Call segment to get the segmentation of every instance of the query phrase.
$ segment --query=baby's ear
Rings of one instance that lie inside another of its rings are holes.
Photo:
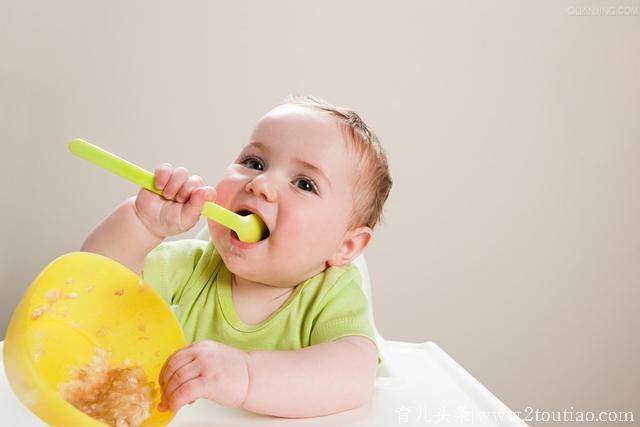
[[[372,229],[366,226],[362,226],[351,230],[347,232],[342,243],[335,254],[327,261],[327,267],[334,266],[341,266],[349,263],[354,260],[357,256],[361,254],[371,241],[372,235]]]

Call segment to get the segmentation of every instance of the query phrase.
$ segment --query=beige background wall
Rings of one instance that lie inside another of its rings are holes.
[[[149,168],[165,161],[187,166],[213,184],[247,138],[258,118],[289,93],[310,93],[356,109],[378,133],[388,151],[396,182],[386,208],[386,218],[367,254],[374,283],[374,310],[380,332],[390,340],[435,341],[512,409],[634,410],[639,418],[640,247],[640,16],[584,16],[578,7],[640,6],[639,1],[405,2],[328,1],[322,2],[245,1],[241,2],[64,1],[0,0],[0,125],[2,197],[0,259],[0,325],[3,332],[14,307],[33,277],[53,258],[78,248],[90,229],[120,201],[135,192],[134,186],[68,155],[65,142],[76,136],[90,140]]]

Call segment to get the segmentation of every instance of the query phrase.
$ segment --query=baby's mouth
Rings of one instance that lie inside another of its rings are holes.
[[[253,214],[259,217],[265,225],[263,234],[262,235],[260,241],[266,240],[266,239],[270,237],[270,231],[268,227],[262,218],[260,218],[258,214],[255,214],[255,213],[245,209],[237,212],[235,212],[239,215],[243,216],[247,216]],[[231,230],[232,234],[233,235],[237,238],[239,239],[237,233],[233,230]]]

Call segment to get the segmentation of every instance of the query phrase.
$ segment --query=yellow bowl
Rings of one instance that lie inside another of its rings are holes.
[[[70,381],[70,368],[88,365],[97,347],[107,351],[109,365],[115,367],[137,364],[141,366],[149,380],[154,382],[156,389],[151,415],[142,426],[165,426],[175,415],[170,412],[158,412],[156,408],[160,397],[158,378],[162,365],[173,352],[185,345],[185,336],[170,308],[158,294],[129,269],[108,258],[90,253],[76,252],[61,256],[48,265],[35,279],[13,313],[4,341],[4,366],[9,383],[17,396],[30,410],[47,423],[54,426],[101,426],[105,425],[79,411],[61,397],[58,384]]]

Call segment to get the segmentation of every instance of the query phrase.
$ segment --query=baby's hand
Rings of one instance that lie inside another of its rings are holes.
[[[233,347],[215,341],[208,340],[195,343],[176,351],[167,361],[160,372],[159,381],[162,391],[162,398],[158,408],[161,412],[167,409],[176,412],[184,405],[200,398],[207,398],[227,407],[240,407],[244,402],[248,392],[249,372],[249,354]]]
[[[182,167],[173,168],[170,164],[165,163],[155,170],[155,187],[164,192],[162,197],[144,189],[140,190],[135,201],[135,211],[142,222],[152,233],[162,238],[186,232],[198,222],[205,201],[216,201],[216,191],[213,187],[205,186],[201,177],[189,174],[188,170]]]

